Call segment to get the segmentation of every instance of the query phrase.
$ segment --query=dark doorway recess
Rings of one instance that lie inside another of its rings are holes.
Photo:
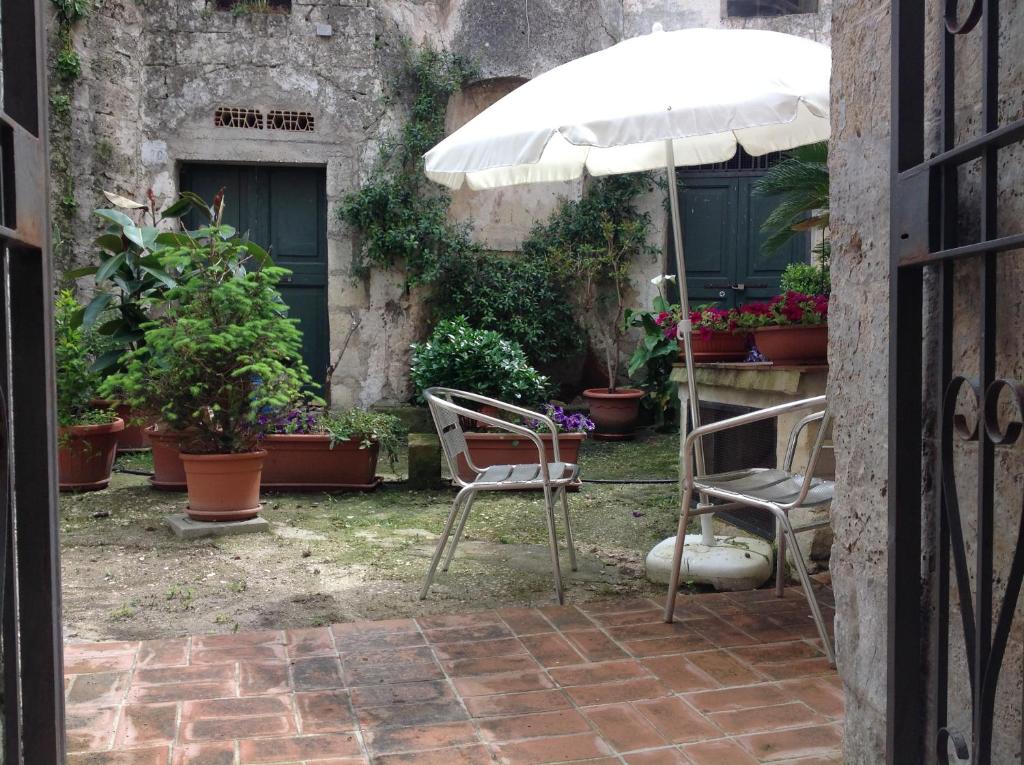
[[[329,346],[327,306],[327,259],[325,170],[321,168],[279,166],[261,166],[191,163],[183,166],[181,173],[181,189],[195,192],[209,202],[221,188],[225,190],[225,221],[269,251],[275,263],[294,272],[279,289],[292,317],[300,321],[299,327],[303,334],[303,357],[315,382],[320,383],[328,366]],[[198,221],[186,220],[186,225],[195,226]]]

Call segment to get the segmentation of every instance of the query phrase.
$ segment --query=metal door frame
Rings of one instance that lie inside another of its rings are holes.
[[[960,20],[956,0],[946,0],[944,16],[929,23],[924,0],[892,0],[892,86],[889,416],[889,561],[887,762],[891,765],[925,762],[929,752],[936,752],[939,763],[970,759],[973,765],[991,765],[995,692],[1024,573],[1024,536],[1018,539],[1001,604],[993,602],[993,556],[995,489],[995,448],[1012,448],[1021,433],[1013,424],[1003,432],[994,413],[1000,395],[1009,392],[1018,420],[1024,420],[1024,389],[1018,381],[996,378],[997,333],[1019,329],[996,326],[997,261],[1024,247],[1024,231],[1000,234],[997,229],[998,149],[1024,140],[1024,119],[998,124],[999,0],[975,0]],[[980,263],[978,369],[953,371],[954,263],[970,260]],[[950,567],[957,579],[971,694],[971,731],[948,728]],[[959,142],[955,133],[956,36],[980,35],[981,125],[976,136]],[[953,441],[959,439],[973,443],[977,459],[977,535],[973,542],[976,585],[972,592],[953,470]],[[958,216],[964,197],[957,183],[958,168],[977,159],[982,164],[978,199],[982,228],[977,242],[958,241]],[[925,55],[926,23],[942,24],[939,63],[940,87],[935,105],[926,103],[927,82],[932,78]],[[937,105],[942,144],[935,155],[926,157],[926,112]],[[977,403],[978,427],[966,428],[955,414],[957,396],[967,394]],[[926,295],[937,307],[938,320],[925,324],[926,270],[933,272],[936,284]],[[922,560],[922,533],[934,538],[934,567],[930,572]],[[933,480],[941,488],[933,523],[924,492]],[[928,444],[927,423],[936,423],[937,449]],[[926,347],[930,341],[936,354],[929,368]]]

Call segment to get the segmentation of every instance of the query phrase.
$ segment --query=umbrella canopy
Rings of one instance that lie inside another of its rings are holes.
[[[487,189],[526,183],[572,180],[587,172],[597,176],[650,170],[666,166],[666,140],[671,139],[675,166],[690,166],[725,161],[734,156],[738,144],[754,156],[827,139],[829,135],[829,89],[831,53],[827,45],[786,34],[757,30],[690,29],[639,36],[552,69],[520,86],[425,154],[426,176],[451,188]]]

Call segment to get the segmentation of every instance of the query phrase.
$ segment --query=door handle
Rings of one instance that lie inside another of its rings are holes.
[[[730,288],[735,291],[741,291],[745,290],[745,285],[742,283],[737,283],[730,285]]]

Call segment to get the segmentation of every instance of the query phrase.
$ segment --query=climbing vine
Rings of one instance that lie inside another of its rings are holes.
[[[71,162],[71,113],[75,86],[81,75],[81,60],[74,46],[73,27],[91,12],[94,0],[52,0],[56,20],[50,65],[50,166],[52,183],[55,242],[54,247],[58,263],[67,266],[70,259],[71,242],[68,237],[73,225],[77,204]]]
[[[354,260],[353,270],[357,276],[366,276],[372,268],[388,268],[404,262],[409,285],[428,284],[437,280],[450,259],[477,249],[470,239],[469,226],[448,221],[450,195],[427,181],[424,175],[422,155],[444,137],[445,114],[449,98],[476,75],[475,67],[468,60],[449,52],[428,47],[418,48],[405,44],[403,65],[394,89],[394,98],[407,103],[408,115],[398,133],[383,140],[372,179],[359,190],[344,197],[338,211],[338,216],[361,234],[361,245]]]

